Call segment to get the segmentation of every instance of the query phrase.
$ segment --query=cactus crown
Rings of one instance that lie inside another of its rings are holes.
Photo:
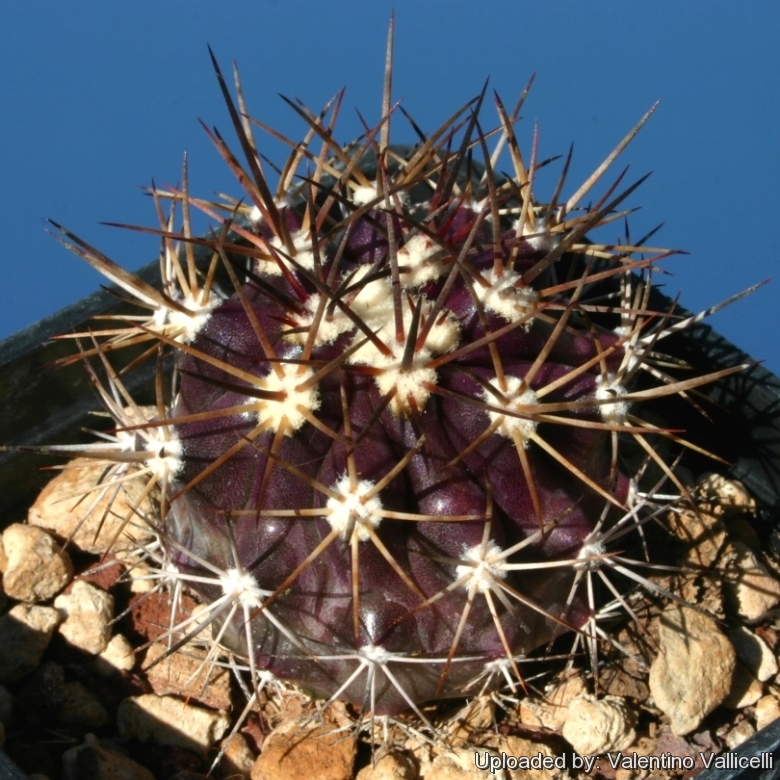
[[[621,190],[625,170],[591,206],[585,198],[651,114],[652,108],[568,200],[563,198],[571,151],[549,202],[535,197],[538,132],[529,156],[522,154],[514,131],[527,89],[510,112],[496,95],[497,125],[485,128],[484,91],[433,131],[408,148],[390,144],[390,127],[405,110],[391,104],[389,64],[380,122],[344,148],[333,139],[343,92],[317,113],[288,100],[307,128],[304,140],[294,143],[274,188],[254,134],[262,124],[249,118],[237,74],[234,97],[213,60],[244,160],[213,129],[206,132],[245,190],[241,200],[203,201],[188,192],[186,159],[180,188],[150,189],[159,217],[161,288],[151,287],[62,227],[59,239],[128,293],[141,312],[78,338],[91,340],[74,359],[84,360],[117,430],[81,453],[107,462],[102,488],[125,479],[143,479],[159,510],[151,522],[160,540],[144,554],[160,565],[159,579],[195,589],[207,603],[207,620],[170,629],[187,637],[209,624],[218,643],[244,658],[254,677],[269,672],[330,700],[343,699],[376,715],[394,715],[433,699],[523,683],[520,662],[567,630],[595,653],[603,617],[627,605],[625,589],[638,581],[661,593],[640,571],[652,563],[630,557],[631,538],[664,509],[661,486],[684,498],[688,493],[662,443],[695,448],[683,435],[643,418],[644,404],[666,395],[683,394],[727,372],[678,379],[662,352],[662,339],[694,321],[648,308],[653,269],[669,252],[641,242],[606,244],[587,237],[596,229],[624,218],[623,203],[643,179]],[[114,352],[141,345],[145,356],[174,353],[175,371],[170,402],[158,381],[156,409],[135,405],[112,363]],[[189,214],[197,208],[214,220],[209,236],[193,237]],[[511,175],[497,170],[501,154],[509,156]],[[598,583],[607,595],[607,605],[594,594]]]

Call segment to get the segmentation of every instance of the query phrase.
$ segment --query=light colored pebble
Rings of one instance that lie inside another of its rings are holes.
[[[3,574],[5,572],[8,562],[6,554],[5,554],[3,538],[3,534],[0,534],[0,574]]]
[[[68,584],[73,574],[73,568],[69,556],[63,551],[52,537],[42,529],[18,523],[7,527],[3,535],[3,545],[7,559],[3,580],[3,587],[7,595],[15,600],[31,603],[46,601],[54,596]]]
[[[778,670],[777,660],[769,647],[763,639],[742,625],[728,635],[737,653],[739,659],[753,674],[759,680],[764,682],[777,674]]]
[[[128,567],[126,575],[129,581],[131,592],[140,594],[152,591],[159,583],[159,578],[154,573],[152,569],[142,565],[133,565],[137,562],[135,556],[129,555],[124,560]]]
[[[726,531],[723,521],[711,513],[705,512],[701,508],[696,512],[684,508],[680,510],[668,513],[668,521],[670,529],[686,546],[685,560],[694,566],[706,568],[714,563],[726,538]]]
[[[429,745],[423,743],[413,735],[409,735],[400,747],[405,752],[409,754],[415,762],[418,768],[418,774],[423,778],[430,768],[433,758],[432,751]]]
[[[79,580],[74,583],[70,593],[61,595],[55,599],[54,606],[65,618],[59,629],[62,636],[73,646],[90,654],[97,655],[103,652],[108,645],[111,633],[110,622],[113,616],[113,596],[89,583]]]
[[[749,493],[741,481],[727,478],[717,474],[712,474],[703,480],[697,491],[701,497],[702,503],[712,502],[712,510],[715,514],[726,515],[745,513],[754,513],[756,509],[756,501]]]
[[[204,662],[208,652],[191,646],[163,658],[168,649],[166,644],[158,642],[149,647],[143,665],[153,692],[159,696],[175,694],[195,703],[217,710],[229,710],[231,706],[230,673],[228,669]]]
[[[145,548],[139,546],[134,548],[130,547],[120,550],[114,550],[115,558],[124,565],[126,570],[123,579],[129,582],[131,593],[145,593],[159,587],[160,583],[159,576],[159,569],[148,558]]]
[[[63,773],[64,780],[155,780],[153,774],[147,769],[126,756],[106,749],[100,746],[98,739],[93,734],[86,734],[85,743],[65,752],[62,757]]]
[[[546,744],[526,739],[516,736],[501,736],[495,735],[486,743],[499,755],[505,752],[506,756],[536,758],[540,755],[545,758],[559,759],[559,754]],[[525,768],[508,769],[507,775],[510,780],[571,780],[571,776],[565,767],[553,767],[549,768],[529,766]]]
[[[5,686],[0,685],[0,722],[7,726],[13,725],[13,717],[14,699],[12,695]]]
[[[734,554],[727,566],[723,588],[728,604],[738,616],[748,623],[755,623],[761,621],[771,609],[780,602],[780,584],[747,546],[738,542],[733,542],[732,546]]]
[[[241,733],[237,733],[222,742],[221,747],[225,747],[225,752],[220,762],[220,767],[223,776],[233,778],[240,777],[249,777],[256,758],[245,737]]]
[[[763,685],[742,663],[738,661],[733,672],[731,688],[727,697],[723,700],[722,705],[727,708],[738,710],[755,704],[763,694]]]
[[[136,659],[132,646],[128,639],[122,634],[115,634],[108,643],[105,650],[95,658],[95,669],[101,676],[108,677],[119,671],[129,671],[133,669]]]
[[[717,707],[728,695],[736,662],[736,652],[715,621],[691,608],[673,604],[665,609],[658,622],[658,630],[660,650],[650,669],[649,680],[650,693],[655,703],[670,719],[672,732],[679,737],[688,734],[700,724],[704,717]]]
[[[330,723],[306,727],[295,721],[286,721],[272,731],[265,740],[262,751],[251,771],[251,780],[288,780],[292,778],[315,777],[319,780],[350,780],[353,775],[353,768],[356,752],[356,740],[352,734],[338,730]]]
[[[756,729],[761,730],[779,717],[780,717],[780,703],[773,695],[765,695],[755,704],[755,711]]]
[[[381,756],[376,761],[360,770],[356,776],[356,780],[414,780],[417,776],[417,769],[413,760],[407,755],[402,753],[388,752]]]
[[[581,696],[571,701],[562,730],[562,735],[580,755],[587,756],[614,751],[622,751],[629,747],[636,739],[634,727],[636,720],[635,714],[622,697],[616,696],[607,696],[599,700],[592,696]]]
[[[117,713],[117,722],[121,736],[134,737],[143,742],[154,741],[157,745],[176,746],[204,755],[217,743],[229,726],[229,719],[225,714],[190,705],[171,696],[158,696],[151,693],[125,699],[120,703]]]
[[[727,747],[731,750],[735,750],[754,734],[755,730],[748,720],[743,720],[738,724],[726,735],[725,740]]]
[[[10,683],[18,681],[38,667],[42,656],[61,618],[57,609],[38,605],[18,604],[0,618],[0,683]]]
[[[103,465],[87,458],[77,458],[64,470],[44,487],[28,513],[28,523],[51,531],[62,538],[72,538],[72,544],[77,548],[86,552],[103,554],[116,536],[113,551],[135,548],[141,542],[151,538],[151,531],[141,517],[132,513],[129,521],[120,532],[121,525],[143,493],[144,485],[142,480],[132,480],[123,484],[116,492],[113,488],[108,488],[95,506],[95,500],[99,494],[94,492],[83,499],[81,493],[94,487],[98,482],[104,469]],[[148,500],[141,504],[140,511],[150,515]],[[111,510],[106,512],[112,499]]]
[[[425,776],[425,780],[510,780],[506,770],[499,768],[494,772],[489,769],[481,769],[477,767],[477,755],[475,749],[457,748],[435,758]],[[493,750],[487,751],[480,748],[479,753],[480,762],[485,762],[485,752],[497,755]]]
[[[486,696],[478,696],[466,703],[457,713],[452,715],[448,723],[442,727],[440,734],[443,742],[451,747],[459,747],[468,746],[473,743],[475,735],[483,735],[486,730],[490,731],[495,719],[495,702]]]
[[[527,725],[546,728],[555,731],[560,731],[567,717],[569,704],[575,699],[587,693],[585,682],[581,675],[576,675],[568,678],[554,687],[545,690],[545,696],[543,700],[537,700],[529,698],[523,698],[520,703],[519,712],[522,722]]]
[[[63,723],[79,725],[91,728],[95,728],[105,725],[110,722],[110,717],[106,709],[96,697],[79,681],[65,683],[65,700],[57,709],[57,717]]]

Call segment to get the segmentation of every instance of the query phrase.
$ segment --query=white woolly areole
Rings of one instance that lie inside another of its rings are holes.
[[[439,355],[454,351],[459,344],[460,338],[460,323],[447,309],[444,314],[439,314],[434,324],[431,328],[426,338],[424,347],[434,355]],[[423,301],[421,305],[427,307],[427,302]],[[428,313],[424,307],[424,316]]]
[[[165,431],[162,427],[149,430],[149,436],[144,443],[144,448],[151,456],[145,460],[145,464],[159,480],[167,473],[169,477],[174,476],[183,468],[183,449],[181,441],[175,433]]]
[[[119,430],[115,436],[117,445],[120,452],[130,452],[135,450],[136,440],[136,432],[126,431]]]
[[[407,269],[400,272],[400,281],[406,287],[417,287],[436,279],[444,273],[445,269],[443,265],[437,258],[442,252],[441,248],[427,236],[423,234],[417,234],[411,238],[398,250],[397,259],[399,267]]]
[[[379,190],[375,181],[373,184],[359,186],[355,188],[351,196],[352,202],[358,206],[363,206],[376,200],[379,196]],[[409,194],[405,191],[401,190],[390,196],[391,202],[397,198],[403,204],[407,203],[409,199]],[[375,206],[380,207],[383,205],[383,201],[378,201]]]
[[[160,569],[160,573],[163,575],[161,579],[171,582],[178,582],[181,576],[181,572],[177,566],[170,560],[165,560]]]
[[[360,656],[372,663],[384,666],[392,659],[393,655],[389,652],[380,646],[371,644],[360,648],[358,652]]]
[[[249,220],[254,224],[258,224],[263,221],[264,218],[263,213],[257,205],[253,205],[249,210],[248,215]],[[287,208],[293,205],[292,199],[286,195],[285,195],[280,198],[275,198],[274,201],[275,206],[279,209]]]
[[[266,423],[271,430],[277,431],[285,417],[287,421],[285,434],[290,435],[299,429],[306,420],[304,411],[312,412],[319,408],[320,400],[317,385],[314,384],[303,389],[297,389],[312,376],[312,370],[306,369],[299,373],[299,366],[280,364],[282,377],[273,369],[259,384],[260,388],[267,391],[284,393],[284,398],[280,400],[251,400],[251,405],[258,404],[257,418],[259,423]]]
[[[474,285],[475,292],[485,309],[498,315],[511,322],[515,322],[533,312],[539,294],[531,287],[523,284],[521,275],[505,269],[500,277],[493,268],[481,274],[489,284],[484,288],[478,281]],[[529,315],[525,327],[530,327],[533,317]]]
[[[575,569],[580,569],[593,570],[599,568],[601,564],[601,558],[607,550],[603,541],[598,540],[584,544],[577,556],[577,563],[573,564]]]
[[[386,361],[386,366],[381,374],[374,379],[381,394],[386,395],[395,389],[396,393],[390,405],[391,411],[395,414],[410,414],[415,407],[419,410],[423,410],[431,392],[423,384],[436,384],[437,376],[434,369],[427,368],[422,365],[423,360],[415,360],[408,371],[401,371],[400,366],[400,359],[396,360],[397,356],[389,357],[380,356],[377,360],[377,364]]]
[[[556,248],[560,242],[560,234],[551,234],[549,226],[545,221],[543,217],[535,217],[530,224],[526,223],[521,226],[519,219],[513,225],[515,232],[522,236],[534,250],[542,252],[548,252]]]
[[[276,236],[271,239],[270,246],[278,251],[279,260],[287,267],[296,270],[296,266],[288,261],[287,256],[291,256],[297,264],[306,270],[314,269],[315,260],[312,246],[311,233],[305,229],[291,232],[290,237],[294,250],[290,252],[282,239]],[[273,276],[282,276],[282,270],[275,258],[258,259],[256,266],[258,272]]]
[[[355,289],[345,297],[345,301],[356,315],[374,330],[381,328],[393,314],[392,286],[390,280],[384,276],[364,284],[360,283],[377,270],[375,265],[367,264],[358,267],[349,279],[347,286]]]
[[[488,203],[488,198],[485,198],[478,200],[472,197],[463,202],[463,207],[477,214],[481,214],[485,209],[485,208]],[[491,209],[488,207],[483,220],[489,221],[493,221],[493,215]]]
[[[354,324],[339,307],[335,307],[329,315],[327,298],[325,308],[319,322],[314,342],[314,346],[321,346],[333,343],[342,333],[349,332],[355,328]],[[291,315],[296,327],[302,329],[297,332],[286,334],[284,338],[290,342],[303,345],[307,342],[311,329],[314,325],[315,318],[322,301],[322,295],[316,291],[306,300],[304,311],[300,314]]]
[[[382,277],[361,285],[362,280],[375,271],[375,265],[361,265],[352,275],[342,280],[348,288],[355,288],[343,298],[343,302],[373,331],[380,331],[393,316],[392,290],[389,279]],[[314,344],[318,346],[329,344],[336,340],[341,334],[355,330],[355,324],[340,306],[331,306],[328,298],[325,310],[318,326]],[[322,298],[321,293],[313,293],[306,302],[304,314],[292,315],[297,328],[306,329],[286,336],[287,340],[302,344],[306,342]]]
[[[353,192],[351,198],[352,202],[359,206],[364,205],[373,201],[378,197],[378,191],[376,185],[370,185],[368,186],[358,186]]]
[[[333,529],[339,532],[342,538],[346,540],[346,535],[351,525],[359,541],[366,541],[371,539],[366,527],[376,528],[382,520],[378,513],[382,511],[382,504],[377,494],[367,498],[375,483],[368,480],[358,480],[354,490],[352,490],[349,475],[344,475],[333,488],[342,498],[329,498],[326,507],[330,513],[325,517]]]
[[[522,389],[523,383],[521,379],[513,376],[506,376],[507,389],[503,394],[507,400],[506,404],[502,404],[496,396],[486,390],[483,391],[483,400],[492,406],[497,407],[504,406],[507,410],[515,413],[524,414],[524,407],[535,405],[539,403],[537,396],[531,388]],[[491,423],[501,420],[497,433],[509,438],[515,439],[515,434],[519,433],[525,447],[531,436],[536,430],[538,423],[533,419],[510,416],[491,410],[488,413]]]
[[[375,265],[366,264],[359,267],[342,281],[350,291],[341,299],[364,324],[392,349],[395,342],[395,317],[392,285],[388,277],[379,277],[366,283],[362,281],[377,271]],[[434,354],[441,354],[455,349],[458,345],[460,328],[458,320],[446,311],[440,314],[428,334],[424,348],[426,361]],[[340,306],[330,306],[329,299],[319,324],[314,342],[316,346],[332,343],[342,334],[356,329],[355,323],[347,315]],[[285,337],[295,343],[305,343],[321,302],[321,293],[313,293],[306,302],[304,313],[293,316],[295,327],[302,329]],[[373,345],[367,344],[349,362],[367,364],[385,368],[401,360],[403,347],[393,352],[395,356],[389,359],[381,354]],[[412,321],[413,312],[405,296],[402,300],[402,309],[406,333]],[[421,302],[425,312],[430,311],[431,303],[422,297]],[[355,335],[355,343],[366,338],[362,331]]]
[[[187,309],[188,314],[165,306],[160,306],[154,311],[152,329],[160,334],[169,336],[179,343],[190,343],[205,326],[210,318],[213,311],[222,301],[221,297],[212,290],[204,303],[189,296],[177,297],[176,301]]]
[[[613,401],[609,403],[602,403],[598,407],[603,420],[609,423],[622,423],[628,415],[630,410],[630,402],[620,400],[629,391],[609,373],[606,382],[600,374],[597,378],[596,383],[595,399],[599,401]]]
[[[414,406],[421,411],[431,394],[424,384],[437,384],[436,370],[426,366],[433,356],[451,351],[457,347],[460,333],[457,320],[448,313],[439,316],[427,335],[425,344],[415,351],[411,364],[406,370],[401,369],[406,345],[398,343],[395,332],[395,319],[390,298],[389,309],[380,328],[375,330],[377,338],[391,351],[390,355],[383,354],[370,340],[349,358],[349,363],[369,365],[382,371],[374,378],[378,388],[383,395],[397,391],[389,407],[394,414],[408,414]],[[414,315],[408,301],[405,297],[402,301],[402,310],[404,322],[404,332],[408,335]],[[427,308],[430,304],[424,298],[416,304]],[[364,339],[363,332],[358,332],[355,337],[355,343]],[[369,326],[375,324],[369,321]]]
[[[219,582],[225,596],[231,601],[238,601],[242,606],[255,607],[262,607],[261,593],[256,580],[250,572],[241,572],[235,568],[230,568],[219,578]]]
[[[504,579],[507,575],[506,565],[503,559],[497,559],[503,550],[491,539],[486,546],[483,554],[482,544],[466,549],[461,558],[466,563],[456,566],[456,574],[457,578],[467,577],[463,584],[466,589],[475,589],[481,593],[492,589],[494,579]]]

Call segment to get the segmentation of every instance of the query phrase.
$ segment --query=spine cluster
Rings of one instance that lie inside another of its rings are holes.
[[[522,683],[521,664],[529,653],[568,631],[593,652],[603,632],[600,617],[624,606],[628,584],[661,590],[645,578],[652,563],[628,553],[644,524],[664,509],[660,494],[687,495],[662,442],[693,448],[682,432],[645,420],[644,406],[663,396],[686,393],[727,373],[677,375],[662,355],[662,338],[694,321],[648,308],[653,268],[670,253],[640,241],[605,244],[592,231],[623,222],[623,203],[639,183],[622,188],[623,173],[589,206],[586,198],[647,118],[643,118],[588,180],[564,200],[569,154],[554,194],[545,203],[534,196],[538,136],[526,158],[514,133],[523,98],[510,113],[496,95],[497,120],[486,129],[483,93],[434,131],[407,148],[390,144],[390,126],[402,113],[391,105],[388,69],[381,122],[345,148],[333,140],[341,93],[319,114],[290,102],[307,128],[272,185],[237,79],[235,100],[214,62],[242,153],[234,153],[216,130],[207,132],[245,190],[241,200],[205,201],[189,194],[185,169],[181,188],[152,191],[160,221],[162,287],[146,285],[62,227],[60,239],[133,297],[141,312],[81,336],[81,353],[117,429],[83,453],[106,461],[105,484],[141,478],[156,504],[159,578],[195,589],[207,604],[206,617],[176,628],[187,637],[208,626],[218,644],[247,659],[250,669],[297,683],[319,695],[391,716],[436,698]],[[149,412],[130,399],[111,360],[118,350],[140,346],[144,357],[174,354],[173,400],[166,403],[160,376],[157,407]],[[190,213],[197,208],[209,216],[213,229],[204,237],[193,236]]]

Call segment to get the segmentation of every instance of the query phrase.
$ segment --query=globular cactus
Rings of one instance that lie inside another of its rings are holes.
[[[570,630],[594,644],[601,633],[596,583],[618,607],[628,582],[661,591],[638,572],[655,564],[623,553],[656,510],[652,489],[667,482],[679,496],[687,493],[663,444],[687,446],[684,434],[643,419],[643,403],[708,383],[727,372],[676,378],[661,354],[661,339],[691,322],[648,306],[653,268],[668,252],[643,245],[589,240],[588,233],[624,216],[618,209],[638,183],[619,191],[620,177],[593,206],[581,205],[610,163],[624,149],[647,116],[568,200],[561,199],[569,160],[549,202],[536,200],[537,140],[526,160],[514,134],[522,100],[510,113],[496,96],[497,128],[483,129],[481,94],[413,147],[391,146],[389,128],[400,109],[391,105],[388,68],[381,122],[345,148],[335,142],[333,129],[342,94],[319,115],[291,102],[308,128],[271,188],[238,82],[235,103],[214,61],[244,158],[241,163],[217,131],[207,131],[246,191],[241,201],[208,202],[189,195],[185,171],[182,189],[152,190],[160,219],[162,290],[134,278],[64,228],[60,239],[127,291],[146,312],[95,332],[79,357],[102,365],[108,380],[89,368],[118,429],[85,453],[114,463],[105,481],[142,477],[158,506],[160,578],[193,588],[208,605],[205,618],[176,627],[186,636],[209,624],[218,643],[248,660],[249,668],[292,681],[326,699],[342,699],[381,715],[392,715],[430,700],[522,680],[519,664],[528,654]],[[175,357],[174,399],[150,415],[132,403],[109,360],[118,349],[138,344]],[[193,237],[189,211],[198,208],[214,220],[209,236]],[[502,152],[512,164],[511,176],[498,172]]]

